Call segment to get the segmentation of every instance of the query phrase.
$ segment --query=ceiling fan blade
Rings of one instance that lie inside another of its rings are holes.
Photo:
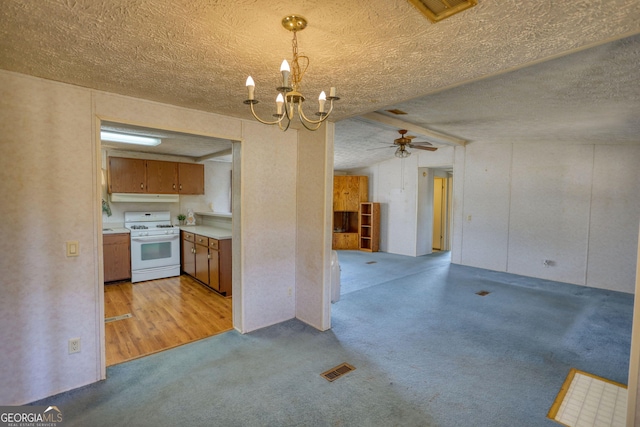
[[[433,144],[427,141],[421,141],[413,142],[412,140],[411,144],[416,145],[423,145],[432,146]]]
[[[408,146],[413,149],[418,149],[430,151],[436,151],[437,149],[437,147],[426,146],[422,145],[417,145],[409,144]]]
[[[393,146],[388,146],[372,148],[367,149],[366,151],[369,151],[383,149],[394,148],[395,146],[391,145]]]

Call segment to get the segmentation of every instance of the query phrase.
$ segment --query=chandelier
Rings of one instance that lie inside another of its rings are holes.
[[[281,130],[286,131],[289,127],[296,114],[304,127],[310,130],[317,130],[320,126],[329,116],[333,109],[333,102],[341,99],[336,94],[335,86],[330,88],[329,97],[322,91],[318,98],[318,111],[314,114],[319,118],[315,119],[307,117],[303,111],[302,104],[306,99],[301,92],[301,84],[303,76],[309,65],[309,57],[298,54],[297,32],[306,28],[307,24],[306,19],[298,15],[290,15],[282,18],[282,26],[293,33],[292,47],[293,57],[290,67],[285,58],[282,63],[280,70],[282,77],[282,85],[276,88],[278,92],[276,99],[276,113],[272,115],[276,120],[268,121],[259,118],[254,109],[254,105],[259,102],[255,97],[255,83],[251,76],[247,77],[246,85],[248,89],[248,99],[243,102],[249,105],[254,118],[263,124],[272,125],[278,125]],[[326,111],[326,101],[329,101],[328,111]]]

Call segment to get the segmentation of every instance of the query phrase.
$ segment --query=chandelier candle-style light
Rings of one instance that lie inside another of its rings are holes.
[[[333,102],[338,100],[335,87],[330,88],[329,97],[322,91],[318,98],[318,110],[315,114],[319,119],[310,119],[303,112],[302,103],[306,100],[300,91],[302,78],[309,65],[309,57],[298,54],[297,33],[307,27],[306,19],[298,15],[289,15],[282,19],[282,26],[293,33],[292,47],[293,51],[293,59],[290,67],[286,59],[282,63],[280,70],[282,77],[282,86],[275,88],[279,92],[276,98],[276,114],[272,114],[276,119],[272,121],[265,121],[257,116],[253,106],[259,102],[255,97],[255,83],[251,76],[247,77],[246,85],[248,89],[248,99],[243,102],[249,105],[254,118],[264,124],[273,125],[277,124],[281,130],[286,131],[289,127],[296,113],[304,127],[310,130],[317,130],[333,111]],[[326,112],[326,101],[329,101],[329,108]],[[286,124],[282,123],[286,117]]]

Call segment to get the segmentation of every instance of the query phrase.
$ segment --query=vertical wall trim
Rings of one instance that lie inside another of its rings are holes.
[[[590,238],[591,234],[594,197],[594,185],[596,177],[595,176],[596,147],[595,143],[592,147],[591,181],[590,186],[588,219],[587,222],[588,224],[586,240],[585,263],[583,284],[587,286],[588,282],[589,260],[589,256],[591,240]]]
[[[465,218],[464,201],[466,192],[465,191],[465,186],[467,171],[467,146],[457,147],[456,146],[455,150],[462,150],[463,155],[462,158],[462,168],[463,172],[462,179],[460,183],[462,186],[462,194],[460,194],[460,215],[462,222],[460,225],[460,263],[461,265],[464,258],[464,228]],[[455,166],[455,157],[453,163]],[[454,219],[455,222],[455,216]]]
[[[96,262],[94,264],[96,269],[95,274],[96,280],[94,288],[96,293],[96,338],[95,342],[96,366],[96,381],[106,379],[106,341],[104,316],[104,273],[102,221],[102,158],[100,133],[101,125],[101,120],[96,113],[96,101],[95,92],[92,90],[90,96],[92,124],[92,138],[91,145],[94,162],[93,166],[94,192],[93,196],[94,204],[93,210],[94,224],[94,242]]]
[[[243,276],[244,266],[244,258],[242,236],[242,231],[243,219],[241,206],[242,206],[243,185],[242,174],[242,153],[244,137],[244,121],[241,126],[241,141],[232,141],[232,170],[233,178],[232,185],[233,187],[232,202],[232,293],[234,296],[232,303],[232,311],[233,325],[234,329],[241,333],[246,332],[244,327],[245,321]]]
[[[639,379],[640,369],[640,231],[639,231],[637,256],[636,265],[636,277],[632,329],[632,334],[628,380],[628,390],[626,427],[635,427],[638,420],[637,408],[638,406],[638,387],[640,383]]]
[[[512,181],[513,172],[514,152],[514,145],[512,142],[510,145],[511,152],[509,170],[509,174],[507,178],[508,182],[508,198],[509,212],[507,217],[506,244],[506,253],[505,272],[509,272],[509,260],[510,232],[511,228],[510,225],[512,214],[512,204],[511,206],[513,184]]]

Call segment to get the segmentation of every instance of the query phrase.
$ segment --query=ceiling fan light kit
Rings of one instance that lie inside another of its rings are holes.
[[[275,120],[267,121],[259,118],[253,106],[259,102],[255,97],[255,83],[250,75],[247,79],[246,84],[248,91],[248,99],[243,102],[250,106],[253,117],[261,123],[269,125],[278,125],[281,130],[286,131],[297,113],[298,118],[305,128],[309,130],[317,130],[320,126],[329,116],[333,110],[333,102],[338,100],[335,87],[330,88],[329,97],[322,91],[318,98],[318,111],[314,114],[320,118],[314,119],[308,118],[303,111],[302,104],[306,99],[301,92],[301,82],[304,74],[309,65],[309,57],[298,54],[297,32],[305,29],[307,25],[306,19],[298,15],[287,15],[282,20],[282,26],[293,33],[292,45],[293,57],[291,68],[285,58],[282,63],[280,69],[283,84],[275,89],[279,92],[276,98],[276,107]],[[326,101],[329,101],[329,108],[326,112]]]
[[[404,145],[399,147],[398,147],[395,153],[395,157],[401,158],[405,158],[410,156],[412,154],[407,150],[406,149]]]

